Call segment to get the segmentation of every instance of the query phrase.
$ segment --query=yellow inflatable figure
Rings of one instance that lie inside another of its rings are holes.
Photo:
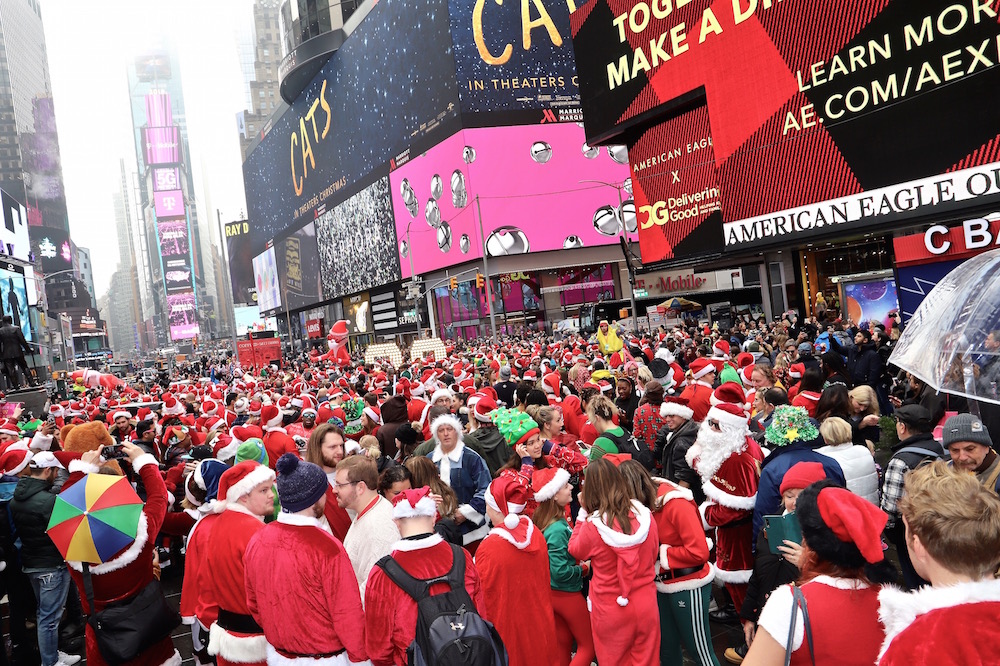
[[[601,321],[596,335],[601,353],[607,356],[619,351],[623,348],[623,341],[618,337],[617,330],[611,327],[606,319]]]

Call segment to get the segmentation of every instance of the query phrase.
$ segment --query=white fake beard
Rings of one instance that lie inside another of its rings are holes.
[[[742,452],[746,447],[746,434],[728,429],[723,424],[721,432],[714,431],[708,424],[707,420],[700,425],[695,444],[701,448],[695,469],[704,480],[712,477],[723,463],[731,456]]]

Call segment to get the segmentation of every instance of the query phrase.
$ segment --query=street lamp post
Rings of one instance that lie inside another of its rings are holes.
[[[603,181],[588,179],[578,181],[581,183],[592,183],[614,188],[617,192],[619,201],[619,206],[617,212],[620,230],[619,240],[622,246],[624,256],[629,277],[632,328],[635,333],[638,333],[637,322],[637,314],[634,290],[635,284],[635,272],[630,255],[630,247],[626,232],[623,211],[622,213],[623,203],[622,191],[626,183],[609,183]]]

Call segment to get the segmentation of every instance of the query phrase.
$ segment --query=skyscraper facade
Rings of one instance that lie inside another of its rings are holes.
[[[266,123],[273,113],[283,105],[279,91],[278,65],[281,61],[279,23],[279,0],[255,0],[253,7],[253,20],[251,33],[240,38],[241,63],[248,93],[247,107],[242,114],[241,151],[245,160],[255,139],[265,132]],[[244,55],[246,41],[252,46],[251,57],[248,62]]]

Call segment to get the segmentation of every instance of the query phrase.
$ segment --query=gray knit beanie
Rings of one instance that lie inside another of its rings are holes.
[[[277,488],[282,510],[289,513],[295,513],[308,508],[316,503],[325,494],[328,483],[327,475],[318,465],[300,460],[294,453],[286,453],[280,457],[276,465],[277,477]]]

